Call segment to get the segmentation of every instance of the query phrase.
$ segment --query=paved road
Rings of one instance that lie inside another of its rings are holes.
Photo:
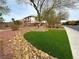
[[[79,32],[78,29],[79,31],[79,26],[75,26],[69,27],[71,26],[67,27],[69,26],[64,26],[67,32],[69,39],[69,41],[70,43],[73,56],[73,59],[79,59]]]
[[[79,25],[71,26],[71,25],[67,27],[69,27],[75,30],[79,31]]]

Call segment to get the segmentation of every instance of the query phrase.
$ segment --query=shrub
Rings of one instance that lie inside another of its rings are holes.
[[[21,21],[17,20],[13,22],[15,23],[13,24],[20,25],[23,23]]]
[[[20,20],[15,20],[13,17],[12,20],[13,21],[11,27],[12,30],[18,30],[20,26],[22,23]]]
[[[79,21],[76,21],[77,25],[79,25]]]
[[[19,26],[18,25],[12,24],[11,27],[12,30],[14,31],[19,29]]]
[[[68,24],[71,25],[76,25],[76,22],[74,21],[69,21]]]

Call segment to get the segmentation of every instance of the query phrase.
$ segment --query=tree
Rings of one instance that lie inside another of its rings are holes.
[[[0,13],[0,29],[4,28],[4,18],[2,17],[2,13]]]
[[[49,12],[53,9],[62,9],[66,7],[68,8],[72,8],[75,7],[75,3],[78,3],[78,0],[17,0],[18,2],[27,4],[28,3],[34,7],[37,12],[38,16],[38,20],[41,21],[41,15],[43,10],[48,9],[48,13]]]
[[[8,14],[10,9],[8,7],[6,3],[6,0],[0,0],[0,22],[1,26],[0,27],[4,24],[4,18],[1,16],[4,15]]]
[[[59,15],[61,20],[67,20],[69,17],[68,11],[67,10],[63,10],[59,12],[58,15]]]
[[[10,10],[6,4],[6,0],[0,0],[0,14],[5,14],[9,13]]]
[[[16,21],[14,20],[16,19],[12,18],[13,23]]]
[[[49,13],[48,10],[45,10],[42,12],[41,19],[47,21],[49,27],[53,27],[57,26],[58,28],[58,24],[59,25],[61,20],[65,20],[68,19],[68,15],[67,11],[56,13],[56,10],[54,8],[53,11],[52,9]]]
[[[3,23],[4,22],[4,18],[2,16],[1,18],[2,13],[1,15],[0,13],[0,23]]]
[[[58,23],[59,19],[59,16],[56,15],[56,12],[53,8],[53,11],[52,9],[49,13],[48,10],[43,11],[42,16],[41,15],[42,19],[43,19],[47,21],[48,25],[48,27],[54,27],[54,25]]]
[[[0,23],[3,23],[4,22],[4,18],[2,17],[0,17]]]

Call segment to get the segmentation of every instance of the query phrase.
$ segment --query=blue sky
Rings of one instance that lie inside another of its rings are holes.
[[[6,22],[7,21],[11,21],[11,18],[15,18],[16,20],[21,19],[27,16],[32,15],[37,15],[37,14],[35,10],[32,6],[28,5],[27,6],[23,4],[18,5],[15,1],[16,0],[9,0],[7,1],[8,3],[7,4],[11,10],[10,11],[9,15],[5,15],[3,16]],[[69,19],[79,19],[79,9],[73,9],[75,10],[70,9],[69,12],[69,16],[70,14]]]
[[[69,19],[72,20],[70,19],[79,20],[79,9],[73,9],[71,10],[70,8],[69,13]]]
[[[27,6],[23,4],[18,5],[15,1],[16,0],[9,0],[7,1],[8,3],[7,4],[10,9],[10,13],[7,15],[3,15],[4,19],[7,21],[11,21],[12,18],[19,19],[21,19],[27,16],[32,15],[37,15],[36,11],[35,10],[32,6],[28,5]]]

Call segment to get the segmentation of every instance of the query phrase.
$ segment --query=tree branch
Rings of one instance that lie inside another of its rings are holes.
[[[41,0],[38,0],[37,7],[39,6],[39,1]]]
[[[40,13],[42,9],[41,9],[45,1],[46,0],[43,0],[43,1],[40,6]]]
[[[55,8],[56,8],[58,0],[57,2],[57,0],[53,0],[53,6],[52,4],[51,8],[48,9],[48,12]]]
[[[30,1],[32,2],[34,7],[38,14],[39,16],[40,14],[40,13],[35,3],[33,2],[35,1]]]

